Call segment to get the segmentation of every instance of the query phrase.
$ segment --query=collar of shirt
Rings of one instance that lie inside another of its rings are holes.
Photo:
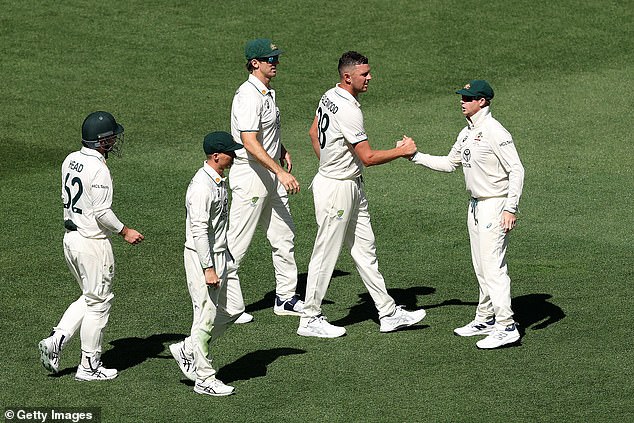
[[[336,94],[351,102],[355,105],[360,108],[362,106],[361,105],[353,95],[348,92],[348,91],[341,87],[340,83],[337,83],[335,89]]]
[[[103,155],[98,151],[84,146],[84,147],[81,148],[80,152],[85,155],[92,156],[97,158],[101,161],[105,163],[105,159]]]
[[[256,88],[262,95],[266,95],[270,92],[271,92],[275,91],[269,88],[256,77],[252,74],[250,74],[248,80],[251,84],[253,84]]]
[[[222,177],[205,161],[203,165],[203,169],[218,186],[223,182],[224,182],[226,178]]]
[[[481,125],[490,114],[490,111],[489,106],[485,106],[487,107],[484,107],[475,114],[470,118],[467,118],[468,125],[470,129],[472,129]]]

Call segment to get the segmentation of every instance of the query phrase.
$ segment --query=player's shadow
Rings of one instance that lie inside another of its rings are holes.
[[[453,299],[445,300],[439,303],[426,305],[423,307],[427,310],[441,307],[457,305],[458,306],[477,306],[478,302],[468,302],[457,299]]]
[[[359,302],[350,308],[347,316],[332,322],[332,324],[339,326],[345,326],[369,320],[379,323],[378,313],[374,303],[369,293],[365,292],[359,295]],[[412,310],[420,308],[417,304],[417,295],[430,295],[435,292],[435,288],[427,287],[411,287],[406,289],[398,288],[388,289],[388,293],[393,297],[397,305],[402,305],[405,309]],[[428,325],[418,326],[408,328],[404,330],[419,329],[422,327],[428,327]]]
[[[543,329],[561,320],[566,316],[561,308],[549,301],[552,297],[550,294],[540,293],[529,294],[512,298],[512,309],[514,313],[514,319],[519,325],[520,334],[524,336],[526,329],[529,328],[535,330]],[[477,307],[478,302],[467,302],[457,299],[450,299],[437,304],[426,305],[425,310],[452,305],[456,305],[463,306],[465,305]]]
[[[260,350],[248,353],[238,359],[232,363],[226,365],[218,370],[217,377],[225,383],[229,383],[241,380],[247,380],[259,377],[264,377],[267,373],[267,367],[276,360],[281,357],[298,354],[303,354],[307,352],[301,349],[280,347],[264,350]]]
[[[108,343],[114,347],[102,354],[102,361],[106,367],[114,368],[120,371],[133,367],[142,363],[150,358],[165,357],[160,355],[165,351],[164,343],[180,341],[187,335],[171,333],[166,334],[157,334],[144,338],[134,337],[117,339]]]
[[[527,328],[534,330],[538,330],[543,329],[563,319],[567,316],[562,309],[548,300],[552,299],[552,295],[544,293],[536,293],[516,297],[512,299],[512,307],[515,319],[519,324],[519,329],[522,336]]]
[[[108,343],[114,347],[102,353],[101,359],[105,367],[110,368],[114,368],[120,371],[130,368],[142,363],[150,358],[162,357],[159,355],[165,350],[164,343],[183,339],[187,335],[179,334],[156,334],[145,338],[134,337],[117,339]],[[66,368],[55,374],[49,375],[52,377],[61,377],[76,372],[77,366]]]
[[[271,308],[274,303],[275,297],[275,289],[266,293],[263,298],[256,302],[250,304],[245,307],[246,312],[250,313]],[[296,294],[301,298],[305,298],[306,285],[307,277],[307,273],[300,273],[298,276],[298,282],[296,290]],[[335,269],[333,272],[332,278],[340,277],[349,275],[351,273]],[[327,304],[332,303],[331,301],[325,300],[324,303]]]

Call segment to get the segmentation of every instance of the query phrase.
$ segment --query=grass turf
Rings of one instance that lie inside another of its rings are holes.
[[[486,1],[469,6],[457,1],[353,1],[348,9],[333,1],[314,3],[284,0],[276,2],[93,2],[3,2],[0,32],[4,100],[0,104],[0,210],[5,224],[0,234],[0,315],[2,391],[0,405],[27,407],[102,407],[102,421],[572,421],[625,421],[633,412],[631,333],[628,320],[632,303],[632,143],[629,106],[634,95],[633,12],[627,1],[505,3]],[[309,184],[317,165],[306,133],[320,95],[336,82],[336,61],[344,50],[355,49],[369,56],[374,78],[368,93],[360,97],[372,146],[387,149],[404,133],[414,137],[422,151],[445,155],[463,124],[454,90],[472,78],[487,78],[497,90],[492,112],[513,134],[527,173],[519,226],[513,233],[509,255],[514,308],[525,333],[521,346],[497,351],[476,351],[473,340],[454,337],[450,331],[472,318],[477,290],[470,263],[465,222],[466,196],[461,174],[438,174],[401,161],[366,170],[366,181],[381,268],[393,297],[407,306],[428,308],[428,318],[415,329],[379,335],[375,312],[348,254],[342,254],[323,309],[332,321],[347,325],[348,336],[333,340],[304,339],[295,335],[297,319],[276,317],[271,313],[273,286],[270,250],[259,232],[242,266],[243,294],[256,323],[232,328],[212,349],[220,378],[238,388],[235,397],[216,399],[193,394],[171,358],[166,346],[186,335],[192,317],[182,269],[183,199],[187,183],[203,160],[200,145],[206,132],[229,128],[229,110],[234,90],[246,77],[242,49],[247,38],[270,36],[285,50],[275,84],[282,115],[283,139],[293,157],[302,192],[290,200],[297,230],[296,257],[303,282],[316,230]],[[86,114],[99,108],[111,111],[126,128],[125,157],[108,161],[115,179],[115,210],[121,220],[145,233],[147,241],[135,249],[116,239],[116,299],[105,338],[104,361],[122,371],[118,379],[102,384],[77,383],[71,377],[80,352],[77,339],[64,351],[61,377],[47,376],[39,364],[36,346],[79,292],[62,259],[59,167],[66,154],[79,146],[79,127]]]

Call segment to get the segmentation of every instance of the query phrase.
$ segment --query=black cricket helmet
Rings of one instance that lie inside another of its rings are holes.
[[[87,147],[93,149],[102,149],[107,157],[107,153],[111,152],[116,155],[120,156],[123,142],[124,129],[122,125],[118,124],[112,114],[104,111],[96,111],[88,115],[85,119],[82,125],[82,144]]]

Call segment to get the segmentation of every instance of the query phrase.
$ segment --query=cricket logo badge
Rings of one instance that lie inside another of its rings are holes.
[[[259,200],[259,197],[252,197],[251,201],[250,206],[254,208]]]
[[[343,219],[344,211],[345,210],[341,209],[339,210],[338,210],[336,214],[336,218],[337,220],[341,220]]]

